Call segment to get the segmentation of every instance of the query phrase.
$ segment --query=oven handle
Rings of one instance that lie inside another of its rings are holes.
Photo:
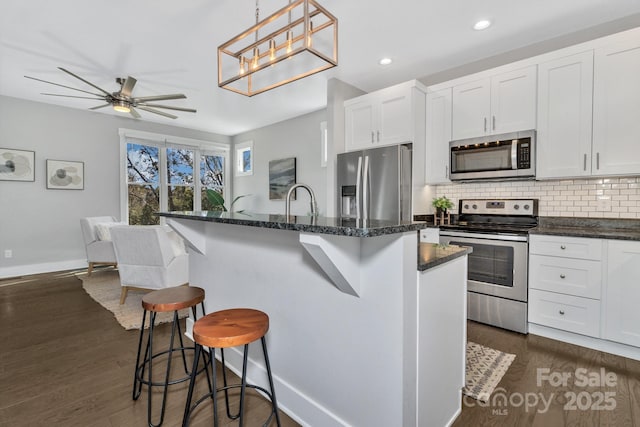
[[[449,237],[474,238],[488,240],[515,241],[528,242],[528,237],[523,235],[505,234],[495,233],[497,234],[486,234],[480,233],[462,232],[440,230],[440,236]]]

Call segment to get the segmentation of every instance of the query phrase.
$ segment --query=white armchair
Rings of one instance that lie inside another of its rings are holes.
[[[153,290],[185,285],[189,283],[188,258],[183,241],[174,231],[164,226],[116,226],[111,229],[111,236],[114,244],[122,288],[120,304],[124,304],[129,290]]]
[[[89,217],[80,219],[81,228],[83,235],[87,257],[88,267],[88,275],[90,276],[95,265],[107,265],[116,266],[117,263],[113,245],[108,235],[107,226],[119,224],[113,216],[103,216],[99,217]]]

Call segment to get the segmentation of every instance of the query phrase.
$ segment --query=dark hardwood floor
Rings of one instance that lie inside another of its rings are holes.
[[[131,383],[138,331],[125,331],[107,310],[101,307],[84,292],[79,279],[68,273],[33,275],[20,280],[0,280],[0,426],[87,426],[106,427],[146,425],[146,391],[137,402],[131,399]],[[531,335],[526,336],[475,323],[468,322],[468,340],[517,355],[492,397],[506,396],[507,404],[498,401],[483,407],[473,399],[463,397],[463,410],[453,426],[621,426],[640,427],[640,362],[611,355]],[[171,387],[164,426],[177,426],[181,423],[187,383]],[[253,393],[248,400],[248,426],[261,425],[270,409],[266,401]],[[601,369],[615,374],[615,385],[581,386],[574,376],[579,368],[587,374],[599,374]],[[547,380],[537,385],[538,369],[545,369],[553,377],[570,373],[567,385],[553,386]],[[212,425],[210,405],[195,413],[191,426]],[[281,412],[282,426],[297,426],[296,422]],[[166,337],[169,332],[168,324],[156,329]],[[588,404],[602,407],[601,410],[580,410]],[[221,426],[237,425],[221,417]],[[206,381],[201,380],[198,392],[204,392]],[[565,405],[576,405],[576,410],[566,410]],[[572,392],[577,400],[571,402]]]

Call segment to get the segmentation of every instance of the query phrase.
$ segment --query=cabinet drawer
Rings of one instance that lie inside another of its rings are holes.
[[[576,333],[594,337],[599,337],[600,321],[600,301],[591,299],[578,297],[531,289],[529,292],[529,321],[538,324]]]
[[[600,261],[553,257],[538,255],[534,254],[530,255],[529,278],[529,287],[535,289],[543,290],[576,296],[597,299],[601,299],[602,266]]]
[[[578,238],[561,236],[539,235],[530,235],[529,253],[535,254],[594,260],[600,260],[602,252],[602,239]]]

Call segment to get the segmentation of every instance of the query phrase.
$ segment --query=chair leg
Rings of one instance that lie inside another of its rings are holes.
[[[94,266],[94,263],[93,262],[89,262],[88,271],[88,276],[91,276]]]
[[[128,291],[128,287],[126,286],[122,286],[120,301],[120,305],[124,304],[125,301],[127,296]]]

